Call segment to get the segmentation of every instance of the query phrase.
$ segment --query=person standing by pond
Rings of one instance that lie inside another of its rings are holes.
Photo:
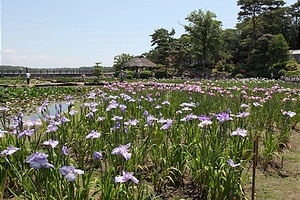
[[[29,86],[30,82],[31,74],[28,72],[27,71],[26,76],[27,83]]]

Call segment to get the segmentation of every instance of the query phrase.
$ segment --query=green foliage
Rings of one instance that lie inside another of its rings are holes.
[[[235,78],[238,78],[239,79],[244,77],[243,74],[237,74],[236,73]]]
[[[297,70],[298,65],[297,61],[293,58],[293,59],[288,60],[285,66],[285,69],[288,71],[293,71]]]
[[[145,71],[141,71],[140,78],[145,79],[147,79],[152,76],[152,72],[149,70],[143,70]]]
[[[173,43],[174,41],[175,30],[173,28],[169,33],[169,31],[163,28],[162,28],[155,30],[155,32],[151,35],[152,39],[151,41],[153,47],[154,45],[155,47],[152,51],[152,55],[155,55],[153,61],[154,63],[159,64],[165,65],[167,68],[169,65],[169,58],[174,45]]]
[[[168,78],[168,73],[165,71],[159,71],[155,72],[155,78],[159,79],[164,78]]]
[[[115,72],[120,72],[122,67],[123,67],[125,63],[133,58],[133,56],[129,54],[122,53],[121,55],[118,55],[114,57],[114,63],[113,67]]]
[[[282,69],[278,71],[278,75],[281,76],[285,76],[286,72],[286,70],[284,69]]]
[[[280,62],[282,63],[288,61],[290,57],[289,48],[289,46],[284,37],[282,34],[277,34],[279,35],[275,35],[270,41],[268,48],[267,54],[270,59],[270,62],[271,64]]]
[[[219,39],[221,32],[221,22],[215,19],[216,15],[210,11],[204,12],[201,10],[197,10],[199,11],[194,11],[187,16],[186,19],[189,23],[188,25],[184,25],[185,30],[191,35],[191,41],[196,61],[200,61],[204,63],[210,62],[214,63],[215,59],[214,55],[217,55],[220,43]]]
[[[290,71],[286,72],[285,76],[290,77],[295,77],[299,76],[300,78],[300,71]]]
[[[216,64],[215,69],[216,67],[217,71],[221,71],[232,72],[234,71],[235,67],[233,64],[225,63],[224,63],[221,61],[220,61]]]
[[[130,70],[126,70],[126,77],[124,78],[129,79],[133,79],[134,75],[134,72]]]

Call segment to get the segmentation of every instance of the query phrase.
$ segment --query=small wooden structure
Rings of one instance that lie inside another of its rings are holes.
[[[143,56],[135,56],[135,57],[128,61],[124,64],[124,68],[133,71],[149,69],[151,70],[152,69],[157,66],[156,65],[156,64],[149,60]]]

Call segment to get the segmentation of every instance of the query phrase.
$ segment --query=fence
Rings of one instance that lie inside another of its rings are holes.
[[[30,73],[32,77],[75,77],[80,76],[83,74],[85,74],[87,76],[92,76],[92,70],[88,70],[72,69],[28,69],[29,74]],[[1,69],[0,72],[0,77],[16,77],[25,76],[26,70],[7,70]]]

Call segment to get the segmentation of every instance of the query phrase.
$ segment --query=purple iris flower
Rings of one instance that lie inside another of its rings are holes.
[[[1,151],[0,156],[7,155],[11,155],[20,149],[21,148],[17,148],[11,145],[12,146],[7,147],[6,149]]]
[[[85,139],[93,139],[98,138],[102,135],[96,131],[92,130],[90,133],[90,134],[87,135]]]
[[[50,146],[52,147],[50,148],[55,148],[58,144],[60,142],[51,139],[47,141],[45,141],[44,140],[43,145]]]
[[[247,133],[246,135],[247,131],[248,130],[244,130],[240,128],[237,128],[237,130],[232,132],[230,135],[233,136],[239,136],[237,135],[244,137],[246,137]]]
[[[242,165],[240,164],[242,163],[239,163],[235,164],[232,159],[229,158],[228,160],[228,164],[232,167],[234,168]]]
[[[48,155],[44,153],[40,152],[38,152],[31,154],[27,159],[26,157],[26,162],[29,163],[31,167],[36,169],[45,168],[54,168],[54,166],[52,164],[48,163],[47,156],[48,158]]]
[[[146,109],[143,114],[145,117],[148,117],[149,115],[148,111]]]
[[[95,151],[94,154],[94,159],[97,160],[99,159],[100,161],[103,157],[103,156],[100,150],[99,152],[97,151]]]
[[[248,112],[240,112],[242,113],[237,113],[239,114],[235,115],[235,117],[242,118],[249,116],[251,114]]]
[[[184,121],[185,122],[190,121],[194,119],[197,119],[198,117],[198,116],[191,113],[192,114],[189,114],[185,117],[181,119],[180,120],[180,121]]]
[[[129,122],[124,122],[125,125],[130,125],[134,126],[138,124],[139,122],[139,120],[135,119],[131,120],[127,121]]]
[[[30,137],[34,132],[34,129],[29,129],[29,128],[19,133],[17,137],[20,138],[21,138],[26,135]]]
[[[61,153],[66,156],[69,154],[69,150],[68,150],[67,146],[62,146],[62,148]]]
[[[60,120],[61,125],[62,124],[66,124],[64,123],[71,121],[69,119],[63,116]]]
[[[56,125],[60,124],[54,121],[55,120],[51,120],[50,119],[49,124],[47,127],[46,133],[52,132],[56,132],[58,130],[58,126]]]
[[[116,155],[120,154],[127,160],[129,160],[131,158],[132,154],[128,152],[130,150],[128,150],[130,146],[130,143],[129,143],[125,145],[120,145],[119,147],[115,148],[112,150],[111,154]]]
[[[5,107],[0,107],[0,112],[4,112],[9,110],[9,108]]]
[[[99,118],[95,121],[101,121],[105,120],[105,117],[97,117]]]
[[[281,111],[283,115],[287,115],[291,118],[295,116],[297,114],[295,112],[289,111]]]
[[[115,177],[115,182],[118,182],[123,183],[129,181],[127,180],[131,180],[136,184],[140,183],[139,182],[139,180],[135,177],[132,175],[135,173],[131,172],[127,172],[123,170],[122,171],[123,176],[119,176]]]
[[[72,116],[74,115],[79,111],[73,110],[72,110],[68,113]]]
[[[223,123],[223,122],[232,120],[232,118],[229,113],[225,112],[221,112],[221,113],[215,115],[215,116],[219,122]]]
[[[89,118],[94,116],[94,113],[92,112],[88,112],[90,113],[86,114],[86,117]]]
[[[59,168],[59,172],[69,181],[72,182],[76,180],[76,175],[79,174],[84,174],[84,171],[77,169],[76,169],[72,166],[64,166]]]
[[[125,112],[127,107],[126,105],[123,104],[119,105],[119,107],[121,112]]]
[[[172,127],[172,123],[173,123],[172,119],[166,119],[166,120],[162,118],[162,120],[161,118],[158,122],[162,123],[164,125],[159,129],[162,130],[166,130],[171,128]]]
[[[120,122],[117,121],[115,126],[112,128],[110,129],[113,130],[114,130],[114,131],[121,128],[121,126]]]
[[[123,117],[122,116],[118,116],[114,115],[115,116],[111,119],[114,121],[118,121],[123,119]]]

